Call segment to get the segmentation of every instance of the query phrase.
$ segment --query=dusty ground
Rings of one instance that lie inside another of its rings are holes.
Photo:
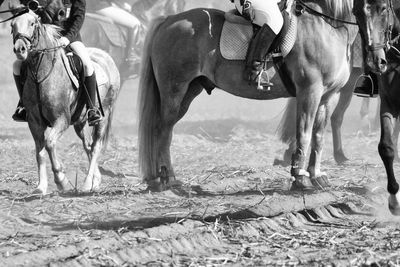
[[[135,111],[137,81],[130,82],[123,88],[117,106],[113,134],[108,149],[101,158],[103,182],[100,192],[85,195],[75,191],[83,182],[87,164],[79,139],[69,130],[59,143],[60,153],[71,182],[71,191],[65,194],[56,193],[54,184],[50,183],[51,194],[41,198],[30,195],[37,182],[37,171],[34,154],[34,146],[26,125],[12,122],[10,118],[16,103],[16,92],[12,84],[11,67],[12,57],[9,36],[0,39],[1,89],[0,128],[0,266],[131,266],[138,265],[161,266],[263,266],[267,265],[286,266],[400,266],[400,219],[388,214],[384,169],[377,152],[378,134],[364,135],[357,132],[362,124],[358,121],[359,99],[354,99],[345,120],[344,141],[345,151],[350,160],[345,166],[337,166],[332,158],[331,137],[328,131],[323,166],[323,170],[328,172],[332,189],[305,194],[288,192],[289,180],[289,169],[272,165],[275,157],[281,157],[286,146],[277,141],[274,132],[285,101],[260,102],[236,98],[217,91],[211,96],[204,94],[196,99],[184,120],[177,125],[172,148],[177,177],[185,183],[182,188],[160,193],[148,193],[137,174],[137,137],[135,129]],[[400,170],[396,164],[396,174]]]

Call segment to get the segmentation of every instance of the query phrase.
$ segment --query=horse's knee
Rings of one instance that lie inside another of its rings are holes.
[[[381,157],[383,158],[390,159],[394,159],[395,154],[394,147],[392,143],[387,141],[381,141],[378,146],[378,150]]]

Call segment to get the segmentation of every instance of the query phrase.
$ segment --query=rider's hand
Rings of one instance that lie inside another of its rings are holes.
[[[65,47],[69,45],[70,43],[69,39],[63,36],[59,39],[60,45],[65,46]]]

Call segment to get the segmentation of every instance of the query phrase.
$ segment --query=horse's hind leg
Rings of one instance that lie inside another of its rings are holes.
[[[339,101],[336,107],[331,116],[331,123],[333,143],[333,152],[336,163],[341,164],[345,163],[348,159],[345,155],[343,151],[342,138],[341,129],[343,122],[345,112],[349,106],[352,98],[353,90],[352,86],[348,83],[342,90],[341,88]]]
[[[107,115],[103,118],[102,122],[95,126],[93,130],[92,137],[92,143],[90,149],[90,153],[88,154],[89,160],[89,167],[87,176],[86,176],[82,190],[85,192],[90,192],[98,190],[100,188],[101,180],[101,174],[98,165],[98,159],[104,145],[103,139],[101,138],[104,134],[105,128],[104,121],[106,121]]]
[[[322,154],[324,142],[324,134],[327,123],[332,111],[334,106],[338,103],[339,96],[338,92],[326,100],[322,99],[321,104],[318,109],[316,117],[314,123],[312,139],[310,158],[309,162],[308,171],[310,174],[311,180],[314,186],[318,188],[324,188],[329,186],[329,182],[325,173],[321,172],[321,164]]]
[[[101,180],[101,174],[97,164],[92,164],[92,158],[93,160],[92,153],[92,136],[90,130],[90,129],[86,123],[83,123],[79,124],[73,125],[76,133],[82,141],[83,147],[85,151],[88,158],[89,165],[89,169],[88,174],[85,179],[85,183],[83,187],[83,191],[90,191],[98,188]],[[94,185],[94,181],[96,181],[96,186],[92,186]],[[97,161],[94,162],[97,163]],[[89,170],[92,169],[91,171]]]
[[[66,190],[66,189],[70,181],[66,178],[63,164],[59,161],[56,148],[57,142],[63,133],[68,127],[68,123],[63,120],[58,120],[53,127],[48,127],[45,131],[45,147],[49,155],[52,166],[52,170],[54,174],[54,180],[57,186],[58,190],[62,191]]]
[[[203,87],[198,80],[195,80],[188,85],[186,84],[179,85],[181,91],[187,93],[179,95],[180,99],[176,96],[173,99],[170,94],[161,97],[161,122],[158,142],[158,149],[159,153],[158,157],[159,163],[159,175],[158,179],[149,184],[149,189],[159,191],[164,190],[171,186],[175,180],[175,176],[171,162],[170,149],[173,127],[186,113],[191,103],[196,96],[202,92]],[[187,91],[183,88],[188,87]]]

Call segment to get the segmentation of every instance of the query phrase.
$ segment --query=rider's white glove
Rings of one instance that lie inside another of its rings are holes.
[[[65,46],[65,47],[69,45],[70,43],[69,39],[63,36],[63,38],[62,36],[59,40],[60,45]]]

